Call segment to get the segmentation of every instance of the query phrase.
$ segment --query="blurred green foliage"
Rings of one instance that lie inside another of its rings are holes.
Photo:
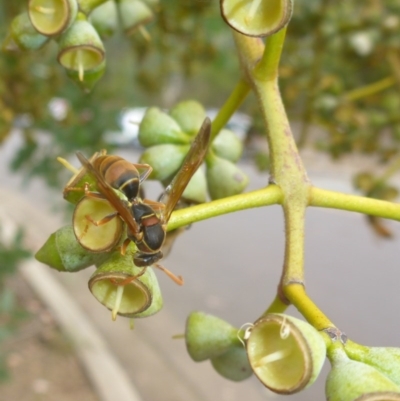
[[[152,41],[148,41],[137,31],[127,38],[120,31],[105,41],[107,65],[106,73],[90,94],[84,94],[71,82],[56,61],[56,43],[51,43],[39,51],[22,53],[4,52],[0,55],[0,139],[4,140],[15,125],[22,130],[25,140],[12,165],[15,169],[25,168],[28,174],[42,174],[51,185],[57,185],[59,170],[54,158],[60,154],[65,156],[79,149],[88,153],[108,146],[103,139],[104,132],[118,130],[118,115],[124,108],[154,105],[167,108],[177,101],[187,98],[196,98],[208,107],[217,107],[221,105],[238,79],[238,64],[230,31],[220,16],[218,2],[208,0],[188,1],[180,0],[172,2],[161,0],[154,21],[147,26]],[[288,31],[280,70],[281,88],[290,119],[300,123],[298,142],[300,146],[311,144],[335,158],[350,152],[375,153],[383,163],[389,162],[398,152],[400,141],[400,3],[396,0],[367,0],[363,2],[352,1],[344,3],[318,0],[295,1],[295,9]],[[11,19],[27,7],[27,0],[10,1],[0,0],[0,38],[4,38]],[[65,116],[57,119],[50,111],[49,103],[56,98],[65,100],[68,110]],[[259,122],[255,99],[250,97],[242,107]],[[316,126],[321,128],[315,136],[310,137],[310,129]]]

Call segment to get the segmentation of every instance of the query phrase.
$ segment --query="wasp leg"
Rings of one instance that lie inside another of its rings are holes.
[[[155,264],[152,266],[156,267],[162,271],[178,285],[182,286],[184,284],[184,280],[182,276],[177,276],[167,269],[161,265],[159,264]]]
[[[150,165],[146,164],[134,163],[134,165],[139,171],[139,169],[144,171],[140,173],[140,182],[144,182],[145,178],[146,180],[153,170],[153,169]]]
[[[119,281],[116,279],[110,278],[109,281],[113,284],[119,286],[125,286],[135,280],[141,276],[146,272],[147,266],[144,266],[141,272],[138,274],[134,276],[127,277],[127,278],[120,281]]]

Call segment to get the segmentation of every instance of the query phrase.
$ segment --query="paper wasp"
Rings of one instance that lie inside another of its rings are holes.
[[[161,249],[166,237],[166,229],[169,218],[191,178],[203,161],[209,145],[211,129],[211,121],[206,117],[188,152],[180,169],[166,189],[159,202],[142,199],[138,196],[138,189],[131,192],[136,196],[121,198],[117,192],[122,188],[127,188],[120,180],[108,180],[106,158],[111,156],[101,156],[92,163],[84,157],[81,153],[77,152],[77,157],[90,174],[95,178],[99,192],[90,192],[89,188],[85,188],[85,197],[77,204],[74,214],[74,230],[78,241],[86,248],[84,238],[91,224],[96,227],[105,225],[115,219],[121,219],[127,225],[127,238],[121,246],[121,253],[124,253],[130,241],[135,243],[137,251],[133,258],[135,265],[145,268],[158,262],[163,256]],[[83,204],[89,202],[103,202],[106,200],[115,211],[98,220],[94,219],[92,215],[81,211]],[[161,266],[155,265],[167,273],[179,284],[184,283],[181,279],[176,277]],[[115,235],[109,245],[110,250],[119,242],[120,236]],[[81,220],[86,218],[86,228],[80,230],[75,227],[82,227]],[[124,177],[123,169],[117,177]],[[104,251],[104,247],[99,250],[89,248],[93,251]],[[137,189],[142,179],[137,182]]]

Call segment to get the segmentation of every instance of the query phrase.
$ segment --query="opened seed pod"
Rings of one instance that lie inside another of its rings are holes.
[[[190,137],[184,133],[178,123],[170,116],[156,107],[148,108],[140,124],[138,137],[142,146],[147,147],[163,144],[190,144]]]
[[[120,0],[117,4],[119,8],[123,28],[126,34],[129,35],[133,33],[139,26],[145,24],[149,22],[153,19],[153,13],[149,7],[141,0]]]
[[[325,359],[326,353],[325,343],[320,333],[307,323],[291,316],[279,314],[267,314],[255,323],[246,342],[248,357],[253,370],[261,382],[272,391],[283,394],[291,394],[299,391],[312,384],[319,374]]]
[[[166,144],[149,147],[140,157],[140,163],[148,164],[152,166],[153,170],[149,177],[150,179],[154,179],[162,181],[170,180],[175,174],[181,166],[190,146],[188,145],[175,145]]]
[[[230,27],[243,34],[249,36],[261,37],[270,35],[276,32],[286,26],[291,18],[293,5],[291,0],[220,0],[221,13],[224,19]]]
[[[89,288],[92,293],[99,302],[112,311],[112,317],[114,321],[117,315],[128,317],[144,317],[149,316],[159,311],[162,307],[163,303],[161,293],[156,276],[151,268],[138,267],[134,265],[131,253],[122,256],[119,251],[115,251],[107,261],[100,265],[89,280]]]
[[[187,319],[185,332],[186,346],[189,354],[193,360],[197,362],[216,357],[223,354],[234,345],[241,345],[241,344],[238,338],[238,329],[234,327],[225,321],[212,315],[207,314],[200,312],[192,312]]]
[[[223,354],[219,356],[212,359],[211,360],[212,365],[219,374],[227,379],[234,381],[241,381],[246,379],[250,377],[253,373],[252,369],[249,363],[246,350],[241,343],[240,345],[233,346],[227,351]]]
[[[101,78],[104,74],[106,67],[106,60],[102,60],[104,61],[95,68],[91,70],[86,71],[82,76],[79,71],[73,70],[67,70],[66,72],[67,76],[79,86],[81,90],[82,90],[86,93],[90,93],[96,84]]]
[[[345,349],[347,355],[352,359],[357,361],[362,362],[374,367],[398,385],[400,387],[400,348],[388,347],[371,347],[363,346],[352,342],[348,342]]]
[[[246,174],[237,166],[233,163],[229,161],[213,155],[208,155],[206,160],[207,167],[206,174],[209,193],[213,200],[239,194],[245,189],[248,184],[249,180]]]
[[[373,399],[382,401],[387,400],[385,394],[394,392],[400,394],[400,388],[392,381],[387,377],[371,366],[360,362],[349,359],[344,350],[340,347],[331,347],[328,353],[329,358],[331,362],[332,368],[328,375],[325,388],[327,399],[330,401],[354,401],[359,399],[368,400]]]
[[[43,46],[49,39],[48,37],[41,34],[34,28],[29,18],[28,14],[24,12],[14,18],[10,26],[10,33],[12,38],[20,50],[36,50]]]
[[[68,28],[76,17],[78,10],[77,0],[29,0],[28,7],[28,14],[33,26],[40,33],[47,36],[53,36],[59,34]]]
[[[206,116],[205,110],[201,103],[194,100],[186,100],[178,103],[171,109],[169,113],[174,120],[178,123],[182,130],[182,131],[191,136],[193,136],[197,133],[203,122]]]
[[[75,208],[73,216],[73,227],[76,238],[82,247],[92,252],[104,252],[112,250],[119,243],[124,230],[124,224],[111,204],[105,199],[90,196],[86,196],[78,202]]]
[[[101,254],[90,252],[82,247],[77,241],[73,231],[72,226],[66,226],[61,228],[51,235],[43,246],[38,251],[35,255],[35,258],[39,261],[59,271],[68,272],[76,272],[95,264],[101,263],[110,256],[106,253],[101,253]]]
[[[84,79],[85,72],[96,68],[103,62],[105,55],[105,51],[104,46],[95,28],[86,20],[77,19],[68,30],[61,35],[59,42],[59,47],[58,60],[61,65],[68,70],[73,70],[79,72],[79,78],[82,82]]]

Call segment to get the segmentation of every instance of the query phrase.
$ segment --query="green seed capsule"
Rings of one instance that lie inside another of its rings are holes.
[[[78,0],[79,8],[80,11],[85,14],[88,15],[95,11],[98,8],[108,0]]]
[[[106,67],[106,63],[105,58],[98,66],[91,70],[84,71],[83,76],[80,71],[72,70],[67,70],[66,73],[69,78],[78,85],[84,93],[90,93],[94,87],[104,74]]]
[[[101,38],[105,39],[110,37],[117,31],[118,27],[118,19],[117,8],[114,0],[108,0],[108,1],[94,9],[89,18],[90,23],[95,27]]]
[[[204,171],[200,167],[192,177],[184,191],[181,198],[191,203],[202,203],[206,202],[207,196],[207,183]]]
[[[212,144],[212,148],[217,156],[228,160],[235,163],[240,159],[243,152],[243,144],[234,132],[230,130],[226,129],[222,129],[218,134],[214,140]]]
[[[152,166],[153,170],[149,178],[162,181],[169,181],[175,174],[182,164],[190,145],[175,145],[165,144],[161,145],[153,146],[146,150],[141,156],[140,163],[148,164]]]
[[[37,31],[33,26],[31,22],[27,13],[25,12],[15,17],[11,23],[10,29],[10,33],[12,38],[20,50],[36,50],[43,46],[44,44],[48,42],[49,38],[37,32]]]
[[[133,256],[130,251],[125,255],[121,255],[119,251],[115,251],[107,261],[100,265],[89,280],[89,288],[92,293],[99,302],[112,311],[112,317],[114,321],[117,315],[128,317],[146,317],[156,313],[162,308],[163,302],[161,292],[154,271],[150,268],[144,269],[141,267],[136,267],[133,262]]]
[[[213,200],[235,195],[241,193],[246,187],[248,183],[248,176],[240,170],[236,165],[229,161],[210,154],[206,159],[207,169],[206,175],[207,179],[209,194]]]
[[[322,368],[326,355],[326,348],[324,340],[318,331],[308,323],[290,316],[281,314],[268,314],[256,321],[246,341],[246,346],[250,363],[254,372],[262,383],[272,391],[282,394],[293,394],[311,385],[317,378]]]
[[[197,362],[216,357],[221,355],[228,351],[233,346],[241,345],[238,336],[238,329],[221,319],[211,315],[200,312],[192,312],[187,319],[185,332],[186,346],[189,354],[193,360]]]
[[[219,374],[227,379],[238,382],[238,381],[242,381],[250,377],[253,373],[247,357],[247,353],[245,348],[241,345],[231,347],[228,351],[221,355],[215,358],[211,359],[211,363],[214,368]]]
[[[163,144],[190,144],[190,138],[182,130],[176,121],[166,113],[155,107],[150,108],[148,108],[141,122],[139,130],[139,140],[142,146],[147,147]]]
[[[147,23],[151,21],[154,16],[151,10],[143,1],[139,0],[120,0],[117,4],[121,18],[122,26],[126,34],[129,35],[142,25]]]
[[[68,272],[75,272],[96,264],[101,263],[110,256],[105,253],[101,254],[97,254],[90,252],[85,249],[77,242],[72,226],[66,226],[61,228],[51,235],[43,246],[39,250],[34,257],[39,261],[59,271]]]
[[[29,0],[28,5],[28,13],[32,24],[39,33],[48,36],[53,36],[58,35],[69,27],[76,18],[78,10],[78,5],[76,0]]]
[[[354,401],[359,398],[367,400],[371,397],[377,397],[379,398],[371,398],[383,401],[388,399],[382,394],[383,398],[380,398],[378,393],[384,393],[391,392],[400,393],[400,388],[392,381],[387,377],[371,366],[364,363],[349,359],[345,352],[342,348],[335,348],[331,347],[328,354],[330,361],[331,359],[332,368],[327,378],[325,390],[328,401]]]
[[[247,36],[261,37],[270,35],[278,31],[287,25],[292,15],[293,0],[275,0],[271,1],[255,0],[220,0],[221,13],[223,18],[230,27]]]
[[[104,46],[95,28],[86,20],[77,19],[68,30],[61,35],[59,42],[59,47],[58,60],[61,65],[68,70],[78,71],[79,79],[83,82],[85,73],[98,67],[104,61],[105,53]]]
[[[351,359],[368,364],[378,370],[399,386],[400,386],[400,348],[388,347],[369,347],[356,344],[352,342],[348,342],[345,349],[346,353]]]
[[[182,130],[182,131],[191,136],[193,136],[197,133],[203,122],[206,116],[205,108],[198,102],[193,100],[186,100],[188,101],[183,101],[177,104],[171,109],[169,113],[174,120],[178,123]]]

